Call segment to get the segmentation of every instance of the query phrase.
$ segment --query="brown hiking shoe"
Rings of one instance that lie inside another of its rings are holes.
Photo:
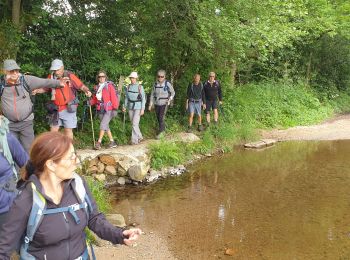
[[[101,148],[101,143],[100,142],[96,142],[94,149],[96,150],[100,150]]]
[[[115,141],[113,141],[109,143],[108,148],[113,148],[117,147],[117,145]]]

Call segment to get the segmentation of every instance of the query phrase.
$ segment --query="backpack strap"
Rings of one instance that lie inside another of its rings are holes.
[[[2,76],[0,78],[0,98],[2,96],[3,92],[3,91],[5,87],[6,81],[5,83],[5,78],[6,77]]]
[[[18,180],[18,176],[14,161],[11,153],[9,145],[7,139],[7,135],[9,132],[9,126],[8,128],[9,121],[6,117],[2,116],[1,118],[0,116],[0,151],[12,167],[13,175],[15,178],[15,180]]]
[[[171,83],[167,80],[165,80],[164,85],[164,87],[160,86],[159,87],[157,86],[157,82],[154,83],[154,96],[155,100],[157,98],[156,95],[156,91],[155,91],[158,87],[159,88],[163,89],[163,91],[167,91],[168,93],[168,97],[166,98],[158,98],[161,99],[169,99],[171,95],[170,89],[168,85],[169,82],[169,84]]]
[[[22,245],[21,246],[20,253],[21,259],[35,259],[33,256],[28,253],[29,243],[32,241],[37,229],[39,226],[43,218],[43,213],[46,208],[46,201],[42,194],[41,193],[37,191],[35,184],[32,181],[31,183],[33,198],[33,203],[31,211],[29,217],[26,230],[26,233],[24,237],[24,241]]]
[[[28,93],[32,103],[33,105],[35,101],[35,95],[34,97],[31,93],[31,90],[29,86],[25,80],[24,75],[21,75],[20,78],[20,84],[22,88],[26,90],[27,94]]]
[[[81,203],[84,203],[84,201],[87,205],[88,206],[84,208],[86,212],[88,217],[89,217],[89,214],[92,213],[92,206],[91,201],[88,195],[87,194],[82,178],[76,173],[73,174],[73,178],[75,181],[75,188],[73,185],[73,189],[77,197]]]
[[[127,88],[127,92],[132,93],[136,93],[140,94],[137,96],[139,97],[140,95],[141,99],[134,100],[130,100],[128,97],[128,102],[132,103],[133,104],[132,109],[133,110],[135,106],[135,103],[138,102],[142,102],[142,99],[141,86],[142,85],[138,84],[138,89],[137,93],[136,91],[133,91],[129,90],[130,84],[129,84]]]

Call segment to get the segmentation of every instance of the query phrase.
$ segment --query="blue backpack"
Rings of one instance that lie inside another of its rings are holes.
[[[33,203],[29,218],[27,225],[26,232],[23,242],[20,249],[20,260],[35,260],[35,257],[28,253],[29,244],[32,240],[45,214],[46,215],[67,212],[71,214],[77,224],[79,224],[80,220],[76,213],[79,209],[84,209],[86,213],[88,218],[90,213],[92,212],[92,207],[91,202],[86,192],[83,182],[81,178],[78,174],[74,173],[73,177],[75,180],[75,184],[74,191],[77,198],[80,203],[79,205],[78,203],[65,207],[50,209],[46,209],[46,201],[43,195],[37,190],[35,185],[33,182],[31,183],[33,194]],[[82,260],[89,259],[88,251],[86,247],[86,249],[81,257]],[[92,249],[93,259],[95,259],[94,253]]]

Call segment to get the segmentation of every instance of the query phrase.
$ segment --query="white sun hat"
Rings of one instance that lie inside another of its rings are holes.
[[[135,72],[131,72],[131,75],[130,73],[129,78],[133,78],[137,79],[138,77],[138,76],[137,72],[133,71]]]

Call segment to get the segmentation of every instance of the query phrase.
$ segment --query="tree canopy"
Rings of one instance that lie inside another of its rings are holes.
[[[0,0],[0,55],[2,59],[11,57],[17,58],[24,70],[37,75],[44,75],[48,70],[50,61],[55,58],[63,58],[67,68],[73,69],[84,80],[92,82],[97,71],[103,67],[114,80],[120,75],[126,75],[132,70],[137,70],[146,84],[152,82],[157,69],[162,68],[166,70],[170,78],[178,85],[184,84],[197,72],[201,72],[205,78],[210,69],[216,71],[220,77],[233,84],[270,79],[300,80],[323,89],[347,89],[349,85],[350,65],[349,38],[350,2],[345,0],[268,0],[264,1],[244,0],[171,0],[158,1],[152,0],[92,0],[68,0],[64,1],[50,0]]]

